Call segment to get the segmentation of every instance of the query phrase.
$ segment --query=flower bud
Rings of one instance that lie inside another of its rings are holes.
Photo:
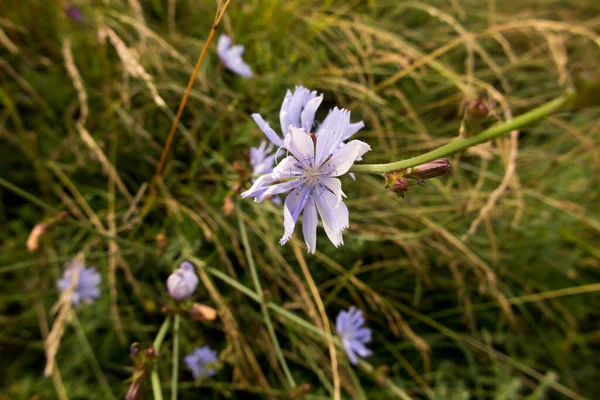
[[[467,109],[467,114],[466,119],[471,120],[478,120],[486,118],[491,115],[496,105],[496,101],[487,99],[484,94],[480,94],[477,98],[468,104]]]
[[[217,315],[217,311],[213,308],[199,303],[194,303],[191,308],[189,312],[190,317],[195,321],[211,321],[215,319]]]
[[[437,160],[420,165],[413,168],[407,171],[405,175],[408,178],[416,179],[420,181],[437,177],[441,176],[447,173],[452,170],[449,160],[446,158],[442,158]]]
[[[405,194],[408,190],[409,185],[408,180],[404,175],[404,171],[397,171],[386,174],[386,183],[385,187],[389,188],[396,193],[398,197],[404,198]]]
[[[290,392],[289,397],[290,399],[294,399],[298,400],[299,399],[303,399],[307,392],[308,393],[311,389],[311,385],[306,383],[297,387]]]
[[[198,282],[198,278],[195,272],[194,266],[190,263],[186,261],[181,264],[179,268],[172,273],[167,280],[167,288],[171,297],[178,301],[180,301],[190,296],[196,289]]]

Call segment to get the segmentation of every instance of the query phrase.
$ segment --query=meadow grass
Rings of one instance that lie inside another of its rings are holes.
[[[172,125],[187,84],[213,25],[218,3],[187,0],[74,1],[85,17],[80,23],[65,15],[66,1],[5,0],[0,3],[0,367],[0,398],[123,399],[135,368],[128,349],[133,341],[144,347],[161,344],[152,377],[145,376],[146,398],[153,398],[151,383],[159,382],[167,399],[176,386],[179,398],[300,398],[304,383],[311,386],[305,398],[432,399],[595,399],[599,372],[600,185],[600,110],[560,111],[541,122],[452,156],[453,173],[410,189],[404,201],[386,188],[380,175],[357,174],[357,181],[343,180],[351,220],[341,248],[334,248],[320,227],[316,255],[308,254],[298,232],[286,246],[279,246],[283,217],[280,206],[241,199],[234,186],[249,187],[248,149],[264,139],[249,114],[259,112],[276,127],[284,91],[299,84],[325,94],[317,121],[334,105],[351,109],[353,121],[366,121],[357,138],[372,145],[364,163],[387,163],[415,156],[455,140],[462,129],[464,105],[484,93],[499,104],[481,128],[506,121],[564,94],[578,73],[597,70],[600,57],[600,5],[595,0],[478,1],[231,1],[217,29],[247,47],[243,57],[254,68],[254,79],[239,78],[220,65],[213,40],[194,82],[179,124]],[[194,299],[219,311],[215,321],[195,322],[181,317],[165,326],[161,307],[169,302],[164,280],[184,258],[195,263],[201,281]],[[51,312],[60,295],[56,286],[64,264],[77,256],[102,273],[102,296],[94,305]],[[362,308],[373,331],[372,356],[353,368],[327,327],[350,304]],[[204,343],[221,352],[219,371],[213,378],[194,381],[180,358]],[[35,224],[48,223],[31,252],[25,245]],[[49,343],[57,353],[51,378],[43,375]],[[171,126],[176,129],[163,166],[159,166]],[[64,329],[58,341],[45,341],[57,323]]]

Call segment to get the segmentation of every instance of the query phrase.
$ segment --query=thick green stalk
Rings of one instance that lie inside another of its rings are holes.
[[[351,172],[382,174],[396,171],[416,166],[445,157],[473,146],[486,142],[535,122],[539,121],[552,114],[573,102],[575,96],[575,92],[570,92],[568,95],[555,99],[536,108],[511,120],[499,125],[490,128],[474,136],[468,138],[455,140],[443,146],[424,154],[404,160],[385,164],[373,164],[355,165],[351,168]]]
[[[249,243],[245,225],[243,221],[243,214],[239,206],[239,202],[236,202],[236,212],[238,216],[240,232],[245,250],[246,256],[250,269],[251,275],[263,316],[267,329],[272,341],[275,352],[290,386],[295,389],[296,384],[290,370],[284,357],[269,314],[266,303],[264,301],[263,292],[256,266],[254,261]]]
[[[159,357],[159,353],[161,345],[165,337],[170,325],[171,319],[170,317],[167,317],[160,328],[158,333],[153,343],[153,347],[156,357]],[[151,375],[151,380],[154,398],[156,400],[163,400],[161,384],[160,383],[160,379],[158,373],[157,367],[156,363],[153,367]]]

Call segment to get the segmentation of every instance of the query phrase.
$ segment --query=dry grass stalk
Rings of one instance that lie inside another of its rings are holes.
[[[141,64],[137,60],[140,58],[136,51],[127,47],[123,40],[109,27],[103,24],[98,30],[98,35],[100,40],[103,41],[107,38],[116,50],[125,71],[131,76],[135,78],[142,79],[150,91],[154,101],[160,108],[166,108],[166,103],[159,94],[155,85],[153,77],[147,73]]]
[[[50,313],[55,314],[58,310],[58,315],[53,325],[50,333],[45,341],[46,354],[47,362],[44,371],[44,375],[48,376],[52,375],[54,367],[56,363],[56,356],[64,330],[66,323],[69,322],[70,316],[72,309],[72,295],[79,281],[79,276],[81,272],[81,268],[77,268],[72,276],[71,284],[66,290],[62,292],[58,300],[52,308]]]
[[[72,50],[71,38],[67,37],[63,40],[62,47],[62,51],[65,62],[65,66],[76,90],[80,106],[80,116],[77,122],[83,126],[85,126],[89,112],[87,100],[88,98],[87,93],[84,86],[83,81],[74,61]]]

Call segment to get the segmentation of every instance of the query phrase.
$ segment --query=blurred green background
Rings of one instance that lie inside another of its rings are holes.
[[[351,225],[344,235],[345,246],[335,249],[320,229],[316,255],[307,254],[300,235],[284,248],[277,243],[283,232],[281,209],[275,205],[240,201],[235,185],[248,186],[248,149],[264,139],[249,114],[259,111],[275,128],[285,90],[300,84],[325,94],[318,121],[335,105],[351,109],[353,121],[364,120],[366,127],[356,136],[372,146],[365,163],[390,162],[422,153],[457,138],[463,119],[463,107],[481,94],[498,102],[493,115],[481,122],[483,128],[508,119],[562,94],[577,74],[596,73],[600,59],[600,3],[595,0],[309,1],[232,1],[218,29],[247,47],[244,57],[254,70],[254,79],[239,78],[219,65],[214,40],[197,76],[152,201],[144,211],[150,184],[187,82],[213,24],[217,2],[194,0],[1,0],[0,7],[0,178],[0,399],[107,399],[109,387],[117,399],[125,397],[133,370],[128,348],[133,341],[148,348],[165,317],[159,309],[168,302],[164,281],[182,258],[192,258],[211,270],[202,274],[195,300],[218,309],[220,317],[211,322],[182,321],[180,335],[182,354],[207,343],[221,353],[218,375],[195,383],[181,362],[179,398],[290,398],[290,388],[277,359],[258,304],[222,276],[254,290],[239,224],[245,227],[267,300],[320,327],[321,321],[301,264],[307,264],[332,323],[340,310],[354,304],[364,311],[374,334],[369,368],[353,368],[338,350],[342,398],[397,399],[390,383],[415,399],[595,399],[600,379],[600,275],[599,108],[560,113],[522,131],[451,157],[453,174],[410,189],[405,201],[385,189],[382,177],[367,174],[344,180]],[[57,318],[50,310],[60,296],[55,285],[65,263],[78,255],[102,273],[102,297],[95,305],[78,308],[77,319],[66,323],[56,358],[57,374],[44,378],[44,340]],[[272,312],[275,329],[295,381],[312,385],[307,398],[331,398],[333,389],[331,362],[326,341]],[[156,364],[166,397],[170,395],[172,335],[168,333]],[[34,225],[51,221],[35,252],[25,246]],[[75,21],[64,9],[77,6],[84,18]],[[386,365],[386,385],[377,380]],[[61,210],[69,215],[56,221]]]

